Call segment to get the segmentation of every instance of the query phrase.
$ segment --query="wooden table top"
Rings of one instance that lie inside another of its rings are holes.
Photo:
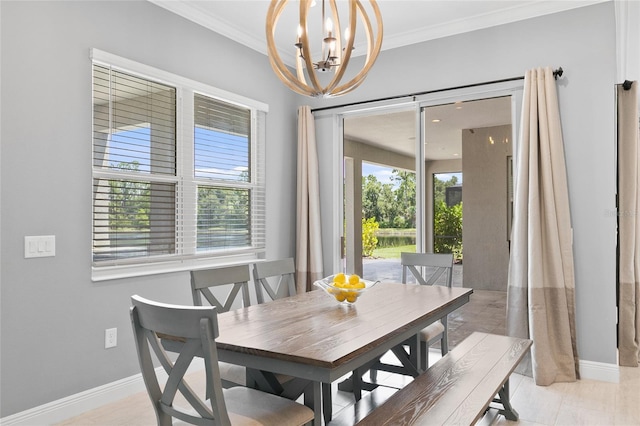
[[[220,335],[216,340],[218,349],[282,361],[293,362],[326,369],[334,369],[413,328],[439,319],[451,306],[466,303],[473,290],[465,288],[450,288],[439,286],[427,286],[381,283],[362,294],[354,305],[340,304],[324,292],[319,290],[224,313],[218,314]]]

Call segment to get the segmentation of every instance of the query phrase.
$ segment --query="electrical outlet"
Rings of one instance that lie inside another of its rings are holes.
[[[117,346],[117,328],[112,328],[110,329],[106,329],[105,332],[105,349],[115,347]]]

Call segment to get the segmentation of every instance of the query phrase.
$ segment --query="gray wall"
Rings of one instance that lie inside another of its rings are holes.
[[[521,76],[529,69],[542,66],[563,67],[565,74],[557,83],[564,140],[574,240],[578,356],[583,360],[612,364],[617,363],[616,340],[616,297],[615,293],[616,227],[615,208],[615,138],[614,88],[616,67],[615,54],[615,23],[613,2],[607,2],[569,11],[382,52],[364,83],[351,94],[322,104],[340,105],[360,101]],[[316,121],[321,170],[332,170],[334,150],[331,145],[332,120],[326,115]],[[335,229],[339,229],[332,220],[332,202],[339,201],[333,194],[331,176],[323,175],[321,179],[323,230],[323,240],[330,240]],[[330,243],[324,255],[337,248],[337,244]],[[325,258],[325,268],[331,267],[331,259]]]
[[[511,140],[511,125],[473,129],[473,133],[467,129],[462,131],[463,210],[463,243],[464,263],[463,286],[477,289],[506,291],[509,257],[507,226],[507,198],[508,194],[507,159],[512,153],[512,143],[503,143]],[[494,144],[488,142],[489,136],[493,138]]]
[[[177,273],[95,283],[90,280],[91,248],[91,64],[88,51],[93,47],[266,103],[270,106],[267,122],[267,251],[272,258],[294,255],[295,211],[296,108],[301,99],[283,86],[273,73],[265,56],[144,1],[16,2],[1,1],[1,141],[1,322],[1,417],[2,417],[139,373],[128,315],[129,297],[135,293],[166,302],[191,303],[188,273]],[[56,234],[56,257],[23,259],[23,236]],[[113,327],[118,328],[118,347],[104,350],[104,330]]]
[[[524,75],[525,69],[547,65],[564,67],[566,75],[558,82],[575,238],[578,349],[581,359],[615,364],[615,227],[614,204],[615,182],[613,88],[615,73],[615,32],[612,2],[383,52],[366,81],[354,93],[331,101],[303,99],[292,94],[276,79],[265,57],[146,2],[16,2],[1,0],[1,118],[0,233],[1,337],[1,417],[138,373],[128,317],[129,296],[135,293],[161,300],[190,303],[187,274],[181,273],[97,283],[90,282],[91,178],[91,88],[89,48],[94,47],[270,104],[267,127],[267,200],[280,200],[268,203],[268,251],[272,257],[293,255],[295,229],[295,109],[298,103],[324,106]],[[56,258],[23,259],[23,236],[56,234]],[[318,139],[321,170],[332,170],[335,152],[330,139]],[[330,203],[323,203],[323,219],[335,214],[328,176],[321,176],[321,190]],[[104,350],[104,328],[118,327],[118,348]],[[330,221],[323,223],[323,238],[332,230]]]

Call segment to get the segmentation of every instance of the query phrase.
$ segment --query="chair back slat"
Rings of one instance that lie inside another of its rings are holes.
[[[164,304],[147,300],[136,295],[132,297],[132,305],[130,313],[140,366],[145,385],[155,410],[159,425],[172,425],[172,417],[193,424],[230,424],[222,390],[215,339],[218,335],[217,313],[215,307],[193,307]],[[207,376],[207,392],[202,398],[185,382],[184,377],[194,358],[203,356],[205,360],[205,369]],[[177,358],[173,361],[160,343],[160,335],[181,340],[182,344]],[[160,378],[156,372],[151,354],[152,352],[167,373],[162,386]],[[175,401],[178,391],[191,406],[185,409],[176,406]]]
[[[295,281],[295,265],[292,258],[284,259],[255,263],[253,272],[256,295],[258,303],[265,303],[264,292],[266,291],[271,300],[294,295],[296,294]]]
[[[402,282],[407,283],[407,271],[408,269],[420,285],[434,285],[443,274],[446,274],[445,279],[445,284],[448,288],[452,286],[453,254],[419,253],[401,253],[402,275]]]
[[[190,271],[193,302],[197,306],[204,306],[204,299],[212,306],[217,307],[219,312],[226,312],[230,310],[240,294],[242,295],[242,306],[246,307],[250,305],[250,300],[248,288],[248,282],[250,278],[250,272],[248,264],[236,266],[216,268],[204,270]]]

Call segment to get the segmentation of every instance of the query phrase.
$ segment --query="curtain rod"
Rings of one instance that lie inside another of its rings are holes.
[[[364,101],[350,103],[332,106],[311,109],[311,112],[321,111],[331,109],[351,106],[376,102],[398,99],[418,96],[448,91],[452,90],[463,89],[480,86],[507,82],[521,80],[526,77],[523,76],[509,78],[491,81],[471,84],[454,87],[426,91],[410,94],[393,96]],[[564,70],[560,67],[553,71],[554,79],[557,79],[563,75]]]

